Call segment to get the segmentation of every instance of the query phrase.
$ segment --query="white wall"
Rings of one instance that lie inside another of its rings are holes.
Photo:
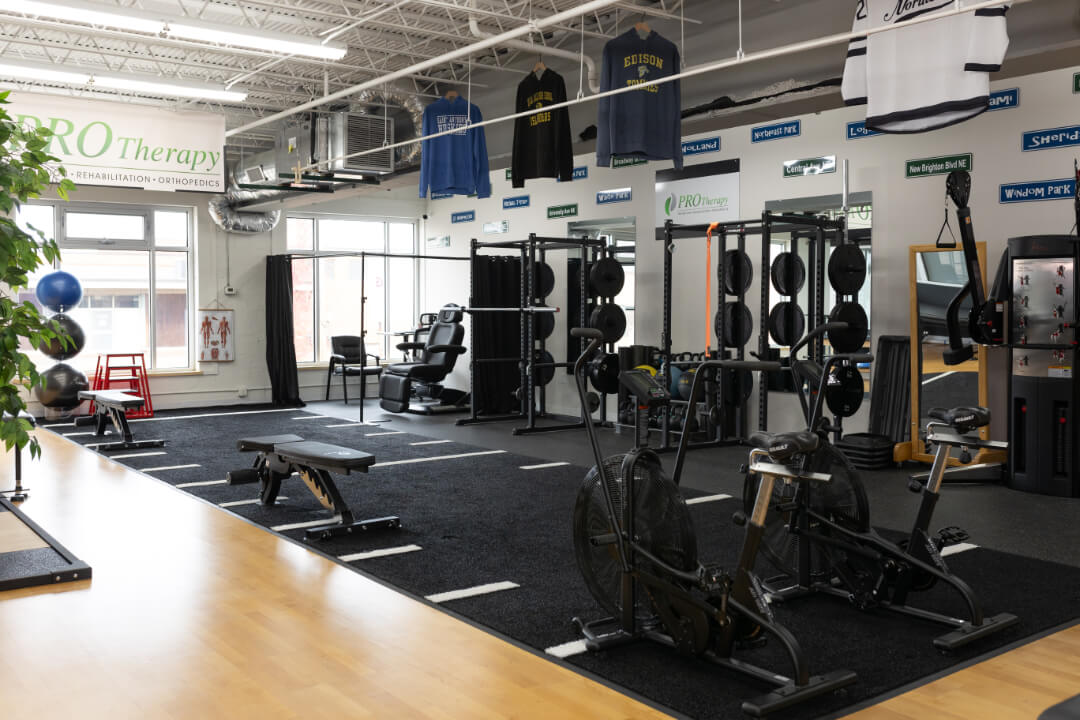
[[[813,177],[782,179],[782,161],[827,155],[850,161],[850,191],[872,191],[874,207],[872,325],[874,347],[879,334],[909,334],[908,246],[934,242],[943,219],[945,175],[905,179],[905,160],[973,152],[971,207],[977,240],[986,241],[991,274],[1008,238],[1028,234],[1068,232],[1074,221],[1072,203],[1065,200],[999,205],[998,186],[1002,183],[1070,177],[1078,147],[1025,153],[1020,150],[1020,132],[1080,123],[1080,95],[1070,92],[1076,67],[995,83],[993,90],[1020,87],[1019,107],[986,113],[960,125],[917,135],[883,135],[846,141],[846,122],[863,119],[864,108],[852,107],[802,117],[802,134],[795,138],[752,144],[748,126],[721,130],[721,152],[686,157],[687,165],[738,157],[741,161],[740,214],[744,219],[758,218],[767,201],[840,193],[841,172]],[[662,284],[662,246],[654,238],[654,172],[672,164],[656,162],[614,170],[596,167],[593,155],[576,157],[575,165],[589,165],[589,178],[564,185],[547,179],[529,181],[525,189],[513,190],[501,170],[492,173],[493,197],[483,200],[458,197],[428,202],[427,236],[451,236],[451,247],[438,251],[468,254],[469,239],[521,239],[529,234],[565,236],[568,219],[547,220],[546,207],[578,202],[581,220],[637,215],[637,257],[636,343],[659,344]],[[704,241],[697,248],[682,242],[674,260],[673,342],[675,349],[701,351],[704,322]],[[770,429],[798,428],[800,415],[794,397],[774,394],[770,405]],[[549,408],[573,413],[576,405],[569,381],[557,379],[549,388]],[[634,202],[599,206],[594,200],[597,190],[631,186]],[[445,277],[438,293],[429,293],[430,304],[443,302],[444,288],[467,286],[467,267],[455,267],[457,284]],[[555,261],[557,287],[548,304],[562,304],[566,298],[564,265]],[[508,236],[482,235],[482,223],[506,219],[511,224]],[[502,210],[502,197],[530,194],[529,208]],[[476,210],[475,223],[451,224],[450,214],[461,210]],[[565,351],[562,322],[548,344],[555,355]],[[865,430],[867,405],[846,426],[852,431]],[[456,386],[465,387],[466,368],[455,371]],[[760,269],[747,296],[758,298]],[[759,257],[759,244],[747,241],[751,257]],[[747,347],[756,349],[756,333]],[[756,316],[757,302],[749,305]]]

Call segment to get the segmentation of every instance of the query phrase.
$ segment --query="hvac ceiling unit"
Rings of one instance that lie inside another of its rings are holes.
[[[294,177],[297,166],[302,168],[301,174],[327,173],[326,161],[329,143],[328,136],[328,119],[321,115],[303,115],[287,119],[279,128],[275,151],[276,176],[285,180],[299,180]]]
[[[276,183],[277,179],[275,151],[271,150],[240,159],[236,166],[236,179],[238,183],[250,185],[271,184]]]
[[[336,175],[347,174],[381,174],[394,172],[394,150],[383,147],[394,142],[394,129],[392,119],[381,116],[355,113],[337,112],[329,115],[330,157],[330,171]],[[379,148],[377,152],[351,157],[355,153]]]

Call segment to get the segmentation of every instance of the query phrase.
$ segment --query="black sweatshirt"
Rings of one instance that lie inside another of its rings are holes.
[[[543,177],[557,177],[563,181],[572,181],[573,159],[568,112],[565,107],[518,118],[515,125],[512,165],[512,184],[514,188],[523,188],[525,179]],[[516,112],[539,110],[546,106],[567,101],[564,79],[551,69],[545,69],[539,78],[533,73],[529,73],[517,87]]]

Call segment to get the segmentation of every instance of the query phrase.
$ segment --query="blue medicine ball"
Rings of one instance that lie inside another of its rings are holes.
[[[80,283],[74,275],[64,271],[56,271],[41,278],[38,282],[36,289],[36,297],[43,306],[54,312],[63,312],[77,306],[82,298],[83,291]]]
[[[680,368],[673,366],[669,366],[669,372],[670,382],[669,391],[672,396],[679,397],[679,391],[678,386],[680,377],[682,376],[683,372]]]

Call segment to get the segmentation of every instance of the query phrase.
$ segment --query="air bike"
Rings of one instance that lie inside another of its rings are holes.
[[[753,569],[774,484],[796,482],[806,479],[827,484],[829,477],[816,474],[809,478],[789,467],[768,462],[765,451],[751,452],[751,467],[761,478],[757,501],[747,523],[739,562],[732,573],[698,562],[694,526],[677,485],[690,434],[682,434],[673,478],[665,475],[658,454],[646,447],[649,411],[670,402],[669,391],[642,370],[623,370],[618,379],[635,399],[637,411],[637,444],[630,453],[603,458],[593,424],[584,375],[589,359],[603,341],[600,330],[575,327],[570,335],[591,340],[573,367],[587,432],[596,463],[585,478],[574,509],[573,528],[577,562],[590,592],[610,617],[590,623],[574,618],[589,650],[607,649],[642,639],[652,640],[774,686],[773,691],[742,703],[742,710],[757,718],[845,687],[857,679],[852,671],[836,671],[823,675],[811,675],[806,658],[792,634],[775,621]],[[764,643],[768,636],[782,644],[792,667],[790,678],[735,658],[736,650]],[[775,371],[781,368],[777,362],[708,361],[699,366],[691,391],[691,407],[701,395],[703,371],[710,368]]]
[[[931,535],[929,530],[949,456],[954,447],[1002,449],[1005,444],[968,435],[991,421],[989,410],[979,407],[931,408],[926,440],[936,446],[935,458],[925,484],[913,480],[908,488],[921,496],[920,506],[908,537],[894,543],[871,528],[869,506],[863,483],[845,456],[830,443],[829,436],[835,431],[821,409],[832,366],[855,358],[866,360],[868,356],[832,355],[823,366],[811,359],[798,360],[797,352],[813,339],[832,330],[843,330],[846,323],[826,323],[813,330],[791,348],[787,365],[795,381],[806,417],[807,431],[777,434],[762,432],[752,434],[751,444],[768,452],[775,461],[787,464],[798,476],[793,484],[776,485],[751,464],[744,485],[744,507],[757,513],[764,494],[769,496],[761,554],[784,574],[763,584],[771,600],[784,601],[818,592],[844,597],[860,610],[884,609],[949,626],[950,631],[934,639],[934,646],[945,653],[1017,624],[1017,617],[1006,612],[988,617],[971,587],[950,571],[944,557],[948,547],[967,540],[967,532],[951,526]],[[911,596],[940,582],[950,587],[962,598],[968,612],[962,619],[910,605]],[[826,487],[819,489],[813,478],[823,472],[832,477]]]

